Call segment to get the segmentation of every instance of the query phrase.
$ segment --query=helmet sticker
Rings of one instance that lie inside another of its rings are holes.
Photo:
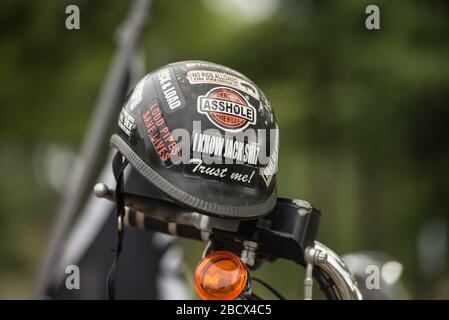
[[[242,95],[233,89],[222,87],[216,87],[211,90],[205,95],[198,96],[197,105],[197,111],[202,114],[206,115],[211,122],[220,129],[231,132],[238,132],[244,130],[251,124],[255,124],[257,115],[256,110]]]
[[[193,70],[188,72],[186,77],[190,84],[213,84],[226,86],[243,91],[244,92],[259,100],[260,98],[259,93],[255,86],[244,80],[229,74],[221,72],[210,71],[206,70]]]
[[[279,131],[277,125],[276,127],[274,141],[274,147],[272,152],[269,158],[268,162],[266,166],[260,168],[261,174],[261,176],[265,183],[267,187],[268,187],[272,179],[277,172],[278,166],[278,160],[279,138]],[[271,135],[270,138],[271,140]]]
[[[205,164],[202,159],[190,159],[190,163],[184,167],[184,174],[188,176],[203,178],[209,180],[222,182],[241,185],[241,186],[249,188],[255,188],[257,178],[256,173],[257,169],[253,167],[244,165],[238,167],[238,171],[236,168],[222,164]]]
[[[179,155],[181,149],[172,134],[161,112],[160,106],[156,100],[150,104],[147,110],[143,111],[142,116],[147,134],[165,168],[173,165],[172,157]]]
[[[133,115],[128,112],[125,108],[123,108],[119,116],[118,124],[120,129],[129,137],[130,137],[133,132],[136,128],[135,119]]]
[[[240,141],[226,136],[211,135],[204,133],[194,132],[192,140],[192,149],[194,157],[197,157],[201,155],[206,155],[208,158],[215,159],[215,162],[222,162],[221,159],[225,157],[225,163],[232,163],[236,162],[244,164],[257,165],[260,148],[257,142]]]
[[[168,107],[169,108],[164,108],[169,112],[174,111],[183,108],[185,104],[185,101],[178,83],[172,69],[165,68],[158,72],[154,80],[156,83],[156,87],[160,96],[164,98]]]

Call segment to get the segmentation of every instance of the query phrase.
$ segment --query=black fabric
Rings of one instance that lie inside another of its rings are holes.
[[[107,277],[108,299],[111,300],[115,300],[116,294],[116,287],[117,271],[119,260],[120,254],[122,250],[122,246],[124,234],[125,229],[123,223],[123,219],[125,211],[124,208],[124,200],[123,191],[124,187],[123,176],[123,172],[126,167],[128,163],[118,151],[113,160],[112,166],[113,168],[113,173],[116,180],[116,188],[115,192],[116,204],[116,212],[118,221],[117,228],[117,240],[116,245],[115,258],[111,266]]]

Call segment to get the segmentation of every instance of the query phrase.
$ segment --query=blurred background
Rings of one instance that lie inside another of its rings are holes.
[[[154,2],[150,19],[141,41],[147,71],[174,61],[194,59],[216,62],[238,70],[253,80],[264,90],[276,112],[280,128],[279,195],[307,200],[322,210],[319,239],[340,254],[363,250],[383,251],[403,265],[402,281],[411,298],[449,299],[449,40],[449,5],[448,1],[280,0],[165,0]],[[69,1],[51,0],[43,1],[1,0],[0,6],[0,298],[29,298],[43,257],[58,204],[72,169],[102,84],[116,49],[115,37],[118,27],[125,17],[131,3],[123,0]],[[259,272],[263,278],[289,297],[300,296],[301,273],[294,263],[280,262],[264,266]],[[365,29],[365,8],[371,4],[379,5],[381,30]],[[182,240],[181,245],[192,252],[185,258],[191,274],[200,256],[203,244]],[[80,30],[67,30],[65,7],[74,3],[80,7]]]

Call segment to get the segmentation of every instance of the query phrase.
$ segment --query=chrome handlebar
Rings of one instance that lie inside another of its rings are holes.
[[[341,258],[334,252],[322,243],[315,241],[314,247],[307,248],[306,251],[305,258],[307,263],[319,268],[332,279],[339,294],[341,299],[346,300],[362,300],[363,298],[356,281],[352,274]]]

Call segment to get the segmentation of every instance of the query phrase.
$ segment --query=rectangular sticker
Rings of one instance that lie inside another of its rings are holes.
[[[164,98],[166,103],[165,105],[169,108],[165,108],[167,112],[172,112],[179,109],[183,108],[185,105],[185,100],[183,96],[175,75],[171,69],[167,68],[160,70],[155,78],[156,86],[159,96]]]
[[[246,93],[259,100],[260,98],[258,90],[255,86],[244,80],[229,74],[221,72],[210,71],[206,70],[192,70],[187,73],[187,78],[190,84],[202,84],[206,83],[226,86],[229,87],[240,90]]]
[[[173,165],[172,156],[180,154],[181,149],[180,147],[172,135],[171,131],[162,115],[160,107],[157,100],[150,104],[147,110],[142,113],[142,116],[148,136],[164,166],[169,167]]]
[[[200,159],[191,159],[189,164],[185,165],[184,169],[184,173],[186,176],[199,177],[210,180],[227,183],[233,185],[239,185],[245,187],[254,189],[256,184],[257,176],[257,169],[253,167],[244,165],[236,165],[218,164],[214,163],[210,164],[206,164]]]
[[[133,115],[132,115],[124,109],[122,109],[121,114],[120,112],[118,124],[121,130],[129,137],[130,137],[132,132],[134,131],[136,127],[135,123],[135,119]]]
[[[268,187],[278,169],[278,159],[279,137],[279,130],[277,126],[276,127],[274,141],[274,147],[272,153],[266,166],[262,168],[260,168],[261,172],[260,174],[266,185]],[[270,137],[270,143],[272,140],[270,135]]]

